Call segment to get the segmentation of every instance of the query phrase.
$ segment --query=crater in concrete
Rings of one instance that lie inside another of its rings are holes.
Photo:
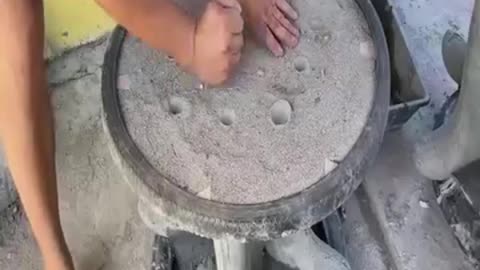
[[[197,78],[182,71],[168,57],[150,48],[135,38],[127,36],[120,61],[120,74],[129,76],[129,86],[119,91],[120,104],[129,133],[148,161],[169,181],[197,196],[221,202],[243,204],[260,203],[275,200],[300,192],[321,180],[324,175],[336,167],[351,149],[363,129],[370,111],[375,87],[374,58],[364,56],[365,48],[373,48],[366,22],[356,4],[351,0],[342,2],[342,8],[334,1],[303,0],[293,2],[301,16],[297,23],[303,31],[299,46],[281,58],[274,57],[248,40],[244,49],[241,64],[227,85],[216,87],[200,82]],[[335,160],[335,165],[326,164],[326,160]]]
[[[299,57],[294,60],[294,66],[296,71],[298,72],[302,72],[306,71],[309,67],[309,64],[307,59],[303,57]]]
[[[220,116],[220,120],[223,125],[228,126],[232,125],[234,123],[235,117],[235,113],[234,111],[229,109],[225,109],[221,114]]]
[[[272,105],[271,112],[271,116],[272,122],[276,125],[283,125],[287,124],[291,117],[292,110],[291,106],[289,102],[285,100],[280,100],[276,102]]]
[[[181,99],[175,97],[171,97],[169,100],[168,104],[169,108],[169,112],[174,115],[177,115],[181,113],[184,109],[184,105]]]

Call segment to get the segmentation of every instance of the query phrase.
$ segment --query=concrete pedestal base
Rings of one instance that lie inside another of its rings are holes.
[[[214,251],[218,270],[264,270],[264,248],[276,260],[293,269],[308,270],[324,269],[337,270],[351,270],[350,265],[342,255],[325,243],[315,235],[311,229],[306,229],[286,237],[265,242],[261,241],[255,241],[245,242],[229,237],[213,239]],[[163,214],[152,209],[148,204],[140,200],[138,208],[141,217],[146,225],[158,235],[167,237],[167,231],[176,230],[175,224],[168,224],[168,220]],[[158,219],[159,215],[163,218]]]
[[[257,242],[243,243],[237,240],[225,238],[214,240],[214,244],[217,267],[217,270],[263,270],[263,243]]]
[[[311,229],[300,231],[288,237],[270,241],[266,246],[269,254],[278,261],[294,269],[307,270],[327,269],[332,270],[351,270],[350,266],[346,259],[339,253],[327,244],[317,237]]]

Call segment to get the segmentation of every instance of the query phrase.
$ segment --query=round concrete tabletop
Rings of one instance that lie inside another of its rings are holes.
[[[112,45],[106,56],[103,90],[106,126],[112,139],[113,152],[128,180],[148,205],[160,211],[172,224],[185,230],[212,237],[226,233],[245,238],[266,239],[306,226],[323,218],[337,207],[359,184],[358,176],[378,149],[385,128],[389,93],[389,72],[388,55],[382,29],[369,1],[358,0],[359,9],[355,2],[343,0],[332,3],[305,0],[294,2],[299,13],[303,15],[297,22],[302,30],[300,45],[282,58],[274,58],[265,50],[247,41],[242,60],[233,78],[222,87],[213,87],[203,84],[195,77],[181,71],[171,59],[149,47],[119,28],[112,37]]]

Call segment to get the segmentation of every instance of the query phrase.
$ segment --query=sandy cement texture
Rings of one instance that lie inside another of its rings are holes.
[[[282,58],[274,58],[265,49],[259,48],[250,42],[246,46],[241,64],[234,77],[224,87],[214,87],[203,85],[194,77],[179,70],[173,61],[149,48],[134,37],[127,38],[120,63],[119,94],[126,123],[133,140],[156,169],[176,184],[201,197],[228,203],[259,203],[273,200],[299,192],[310,186],[335,167],[335,163],[340,162],[355,143],[366,121],[373,97],[375,80],[373,71],[375,58],[372,41],[365,20],[353,0],[299,0],[293,2],[301,15],[298,23],[302,31],[302,36],[299,46]]]

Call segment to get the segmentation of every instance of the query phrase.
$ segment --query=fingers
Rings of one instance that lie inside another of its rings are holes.
[[[228,52],[235,54],[241,51],[244,45],[244,40],[242,35],[240,34],[233,36],[228,47]]]
[[[296,37],[299,37],[300,33],[298,28],[288,20],[280,9],[276,8],[275,7],[272,11],[273,15],[280,23],[283,26],[292,34]]]
[[[277,0],[276,3],[277,7],[286,15],[290,18],[290,19],[295,20],[298,18],[298,14],[293,8],[287,0]]]
[[[265,39],[266,45],[275,56],[279,57],[284,55],[284,51],[282,47],[273,34],[271,30],[272,29],[267,29],[266,32]]]
[[[270,16],[267,16],[267,23],[269,27],[272,31],[275,36],[282,44],[286,44],[288,46],[292,48],[296,46],[298,42],[298,38],[293,34],[285,27],[283,25],[274,15],[272,11],[276,9],[275,7],[269,12],[271,12]]]
[[[242,11],[242,8],[240,4],[237,0],[214,0],[221,5],[226,8],[231,8],[235,9],[240,12]]]
[[[229,32],[235,34],[240,34],[243,32],[244,28],[244,21],[242,17],[240,12],[238,12],[238,10],[231,8],[227,9],[225,9],[226,21],[226,26]]]
[[[227,54],[228,54],[228,67],[227,71],[230,72],[240,61],[242,47],[243,49],[244,41],[243,37],[240,33],[239,35],[234,35],[231,40]]]

